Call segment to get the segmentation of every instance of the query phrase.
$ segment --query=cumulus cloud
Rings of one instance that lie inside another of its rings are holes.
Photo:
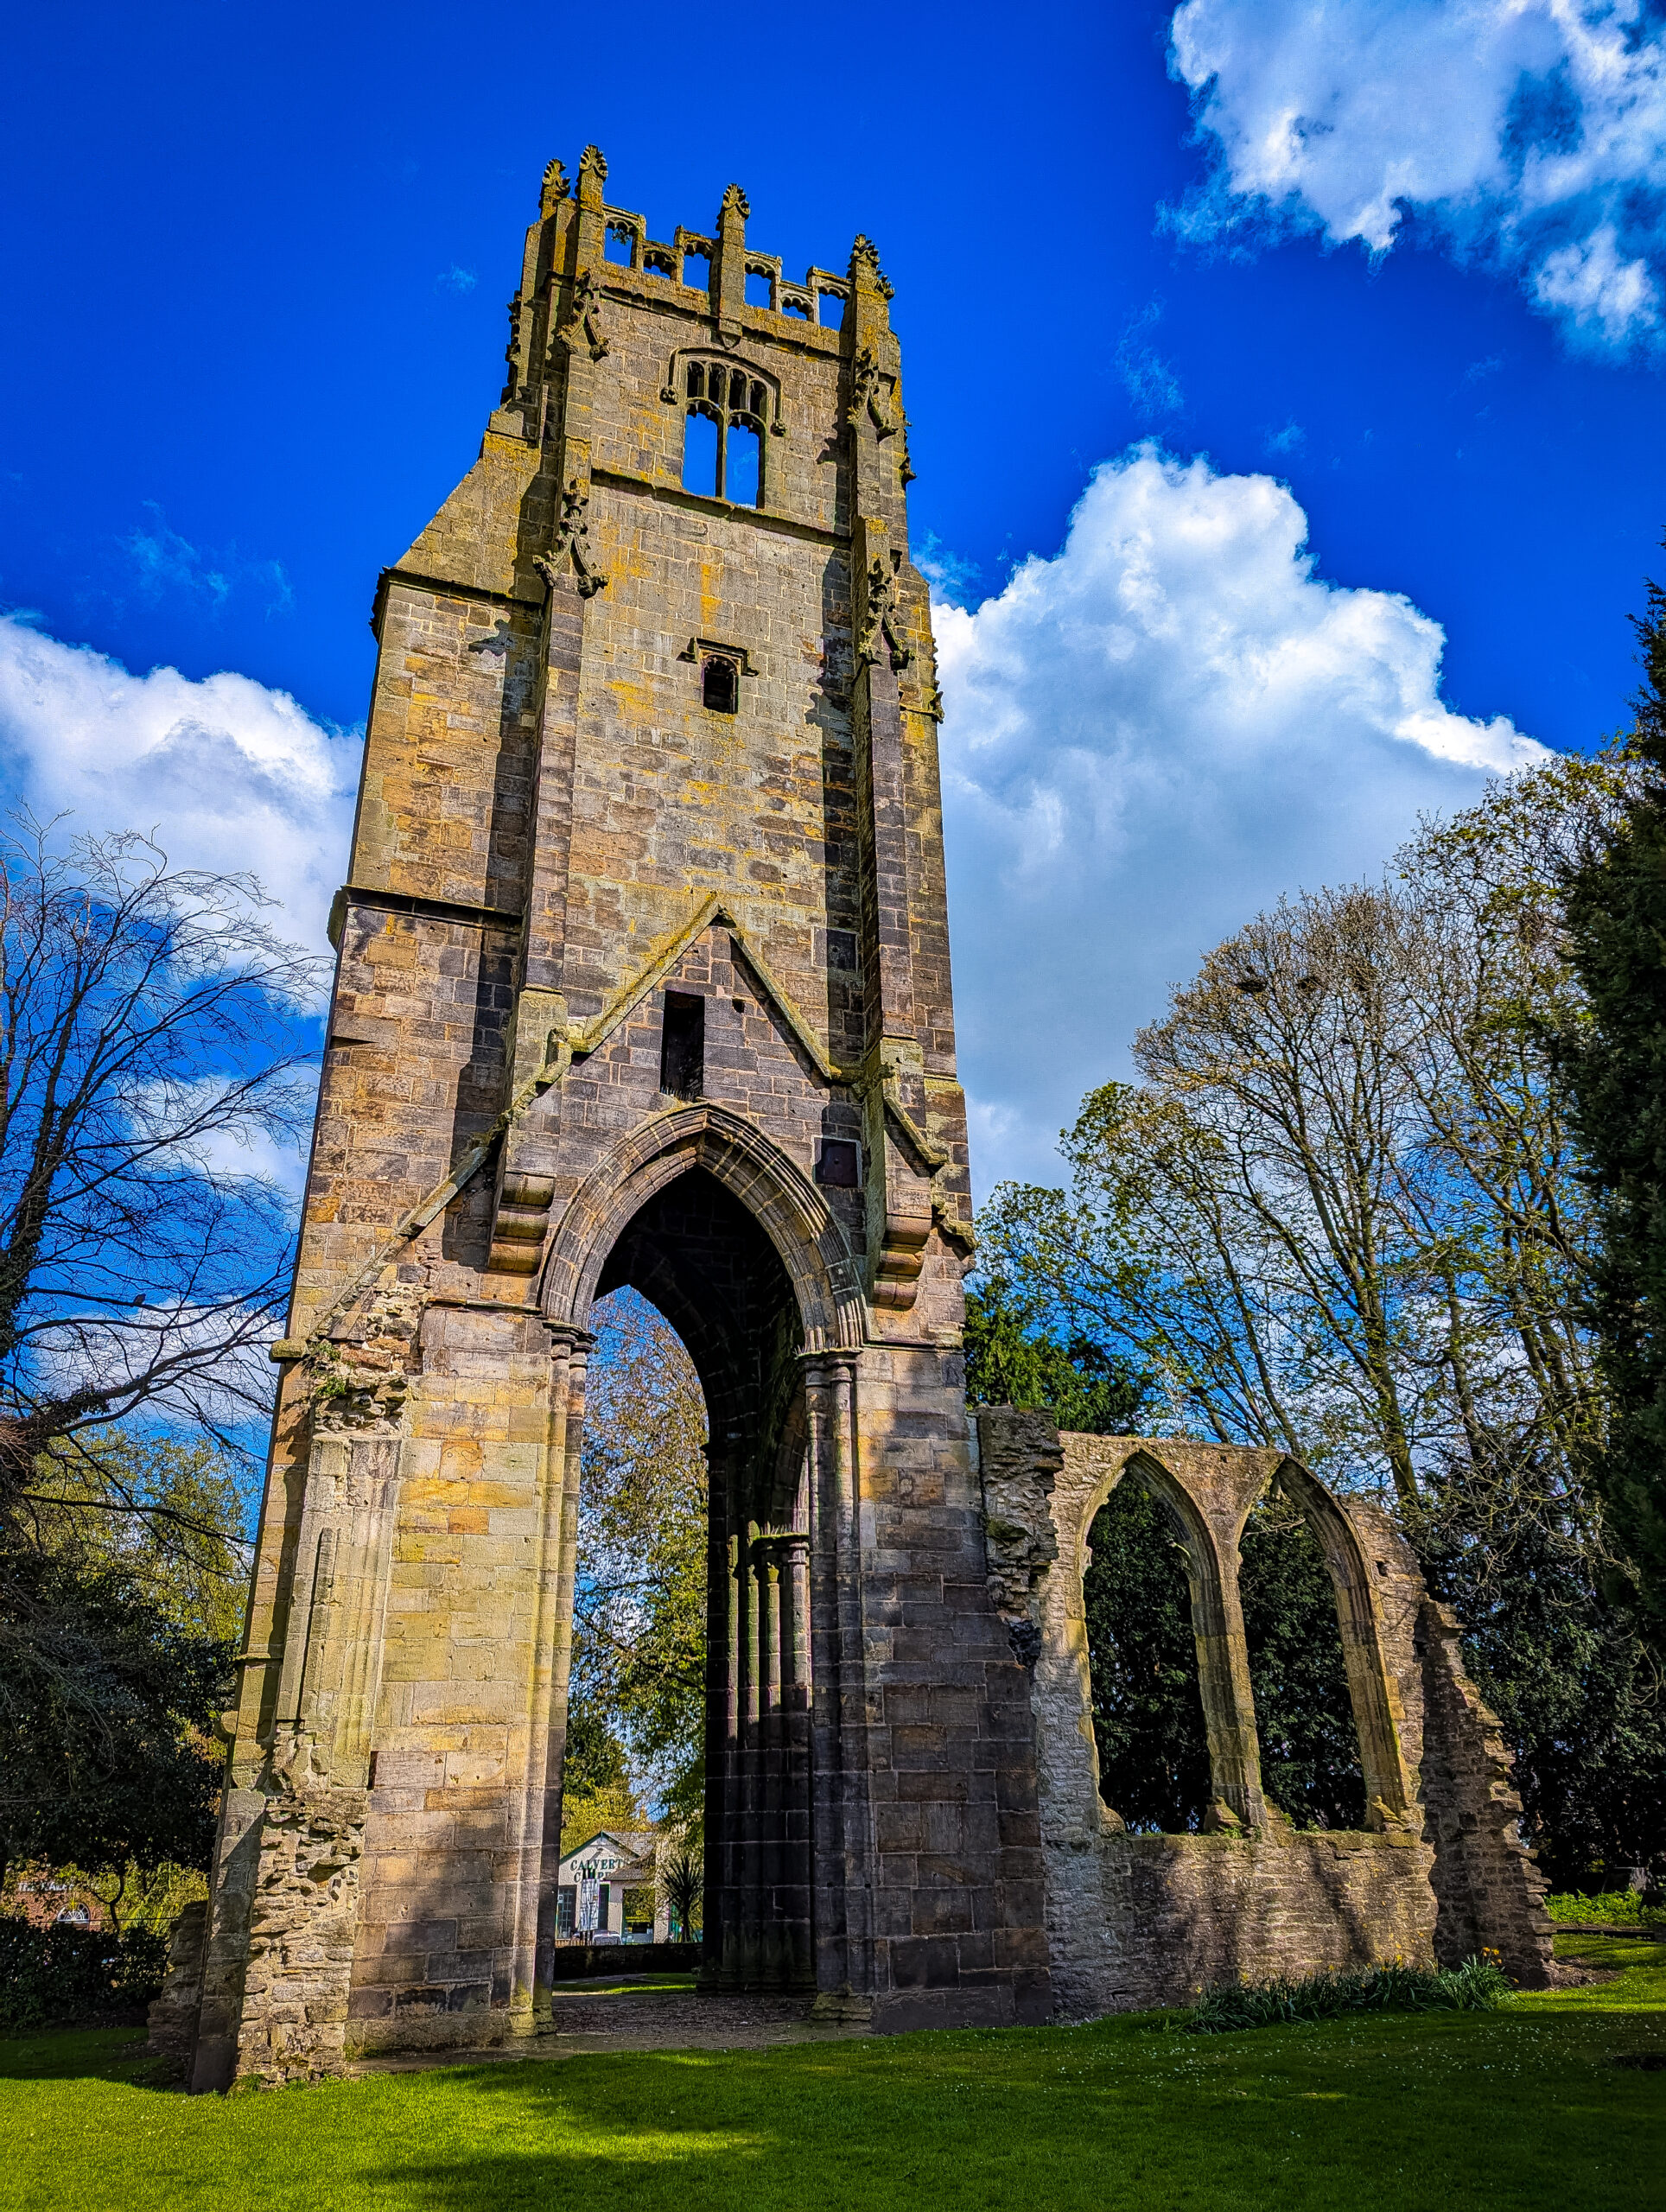
[[[1201,127],[1214,143],[1216,167],[1209,182],[1169,219],[1198,238],[1279,226],[1316,231],[1333,244],[1358,240],[1375,255],[1390,250],[1408,207],[1427,213],[1460,256],[1488,260],[1518,275],[1533,304],[1556,319],[1574,347],[1599,354],[1656,353],[1666,334],[1661,276],[1666,264],[1666,36],[1652,0],[1185,0],[1172,19],[1171,68],[1194,92]]]
[[[1056,559],[1032,558],[976,610],[936,607],[944,700],[944,792],[963,1074],[972,1102],[975,1167],[981,1196],[999,1176],[1056,1180],[1055,1138],[1091,1084],[1129,1071],[1129,1043],[1206,950],[1283,892],[1374,873],[1423,813],[1469,803],[1488,775],[1543,756],[1503,717],[1483,722],[1456,715],[1439,696],[1444,632],[1402,596],[1331,585],[1315,575],[1304,512],[1287,488],[1266,476],[1218,476],[1203,459],[1182,465],[1148,443],[1097,471]]]
[[[0,741],[5,803],[47,818],[68,810],[73,830],[99,834],[134,829],[155,836],[175,866],[254,872],[284,909],[280,926],[299,940],[322,950],[329,903],[345,870],[359,761],[358,734],[333,730],[311,719],[291,696],[231,672],[194,682],[166,666],[137,676],[99,652],[56,641],[16,616],[0,616]]]

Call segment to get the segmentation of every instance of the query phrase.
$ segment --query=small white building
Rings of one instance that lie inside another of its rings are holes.
[[[668,1913],[656,1878],[659,1838],[654,1831],[599,1831],[566,1853],[559,1863],[556,1936],[559,1942],[646,1942],[668,1940]],[[645,1891],[652,1900],[651,1919],[633,1910],[626,1925],[626,1893]]]

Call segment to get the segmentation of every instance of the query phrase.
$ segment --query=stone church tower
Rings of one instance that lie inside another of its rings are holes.
[[[605,201],[606,162],[587,149],[573,190],[552,162],[512,306],[508,381],[474,466],[376,593],[378,664],[348,874],[334,916],[339,963],[255,1576],[205,1957],[195,2085],[327,2070],[352,2051],[481,2043],[537,2029],[549,1993],[588,1321],[595,1298],[633,1284],[673,1323],[699,1369],[710,1424],[706,1975],[716,1986],[793,1987],[881,2028],[1043,2018],[1051,2010],[1027,1677],[989,1594],[959,1347],[970,1216],[963,1104],[956,1077],[927,593],[907,554],[908,439],[887,285],[870,243],[797,285],[747,242],[747,200],[731,186],[712,232],[650,241],[641,219]]]

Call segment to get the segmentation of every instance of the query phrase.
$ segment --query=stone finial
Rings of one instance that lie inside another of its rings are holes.
[[[738,183],[731,182],[724,192],[718,219],[718,227],[721,232],[734,225],[742,225],[749,219],[750,208],[747,195]]]
[[[569,188],[563,164],[557,157],[548,163],[543,175],[541,192],[541,215],[547,216],[552,213],[556,205],[569,196]]]
[[[849,270],[851,283],[865,282],[873,284],[887,302],[893,297],[893,288],[881,268],[877,249],[873,241],[864,234],[859,234],[854,242]]]
[[[607,176],[607,163],[600,149],[592,144],[587,146],[581,158],[578,181],[578,197],[581,206],[600,209],[603,203],[602,188]]]

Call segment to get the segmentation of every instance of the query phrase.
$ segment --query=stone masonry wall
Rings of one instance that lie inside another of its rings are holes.
[[[803,1522],[755,1533],[807,1561],[810,1879],[801,1819],[762,1847],[769,1714],[742,1712],[713,1786],[753,1792],[713,1809],[731,1844],[732,1962],[765,1955],[770,1900],[812,1895],[817,1999],[887,2025],[1044,2017],[1051,2006],[1026,1678],[988,1589],[959,1351],[970,1202],[964,1110],[955,1068],[928,592],[907,551],[907,423],[887,283],[870,243],[795,288],[747,241],[745,196],[731,187],[712,230],[653,245],[640,218],[604,201],[605,160],[589,148],[573,186],[550,164],[512,309],[509,378],[474,467],[376,591],[378,652],[353,839],[332,924],[339,957],[250,1610],[206,1947],[194,2086],[333,2071],[356,2050],[491,2043],[547,2018],[589,1310],[606,1286],[657,1283],[690,1323],[725,1297],[664,1191],[680,1176],[744,1209],[771,1247],[772,1314],[715,1313],[696,1354],[714,1408],[746,1433],[713,1437],[739,1523],[802,1510]],[[689,491],[682,461],[692,365],[767,391],[758,505]],[[705,1047],[695,1096],[664,1088],[667,992],[699,1001]],[[744,1680],[714,1670],[711,1701],[774,1695],[764,1644]],[[715,652],[736,670],[734,712],[706,704],[703,667]],[[733,1378],[781,1372],[767,1407]],[[758,266],[774,271],[767,308],[744,300]]]
[[[1146,1440],[1061,1436],[1046,1414],[986,1408],[977,1414],[990,1589],[1017,1648],[1030,1653],[1052,1984],[1060,2010],[1071,2015],[1188,2001],[1208,1982],[1331,1970],[1388,1958],[1451,1961],[1491,1944],[1518,1981],[1536,1986],[1547,1977],[1549,1925],[1537,1903],[1538,1882],[1513,1830],[1520,1803],[1510,1795],[1496,1728],[1462,1670],[1450,1616],[1440,1634],[1411,1555],[1378,1508],[1331,1497],[1282,1455]],[[1091,1525],[1111,1489],[1125,1478],[1146,1483],[1188,1529],[1187,1560],[1218,1798],[1205,1834],[1134,1835],[1102,1797],[1092,1726],[1084,1587]],[[1237,1540],[1255,1499],[1275,1475],[1307,1508],[1336,1578],[1371,1810],[1362,1832],[1299,1832],[1263,1797],[1236,1588]]]

